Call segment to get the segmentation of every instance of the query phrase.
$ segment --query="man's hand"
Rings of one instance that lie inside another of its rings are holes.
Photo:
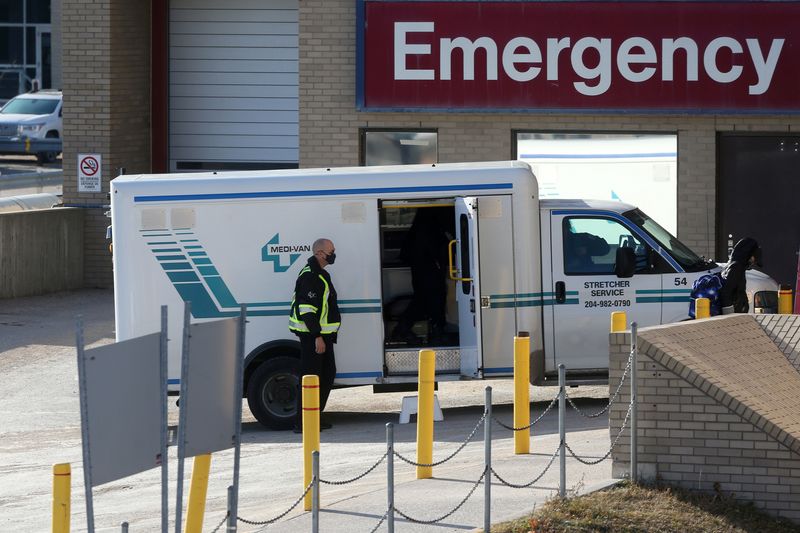
[[[323,338],[322,336],[318,336],[315,340],[315,350],[317,354],[321,354],[325,353],[326,349],[325,343]]]

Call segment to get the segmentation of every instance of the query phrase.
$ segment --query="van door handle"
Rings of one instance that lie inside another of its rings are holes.
[[[566,291],[565,282],[561,281],[557,281],[555,285],[555,295],[556,303],[561,304],[565,303],[566,299]]]

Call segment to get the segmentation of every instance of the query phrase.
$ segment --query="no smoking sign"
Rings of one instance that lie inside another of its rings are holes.
[[[78,192],[102,192],[102,158],[100,154],[78,154]]]

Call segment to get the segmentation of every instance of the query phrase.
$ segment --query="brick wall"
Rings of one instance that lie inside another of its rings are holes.
[[[800,376],[752,316],[739,315],[642,329],[639,335],[638,382],[638,456],[640,477],[655,478],[689,489],[712,493],[716,487],[742,500],[751,501],[771,514],[800,522],[800,400],[795,392],[800,389]],[[617,333],[610,336],[610,388],[616,390],[630,353],[630,333]],[[612,456],[614,477],[621,477],[630,473],[629,432],[627,428]],[[611,438],[618,434],[630,400],[628,380],[609,416]]]
[[[303,167],[358,165],[359,161],[359,127],[438,128],[439,162],[503,160],[512,158],[512,130],[632,132],[639,131],[677,133],[679,148],[678,173],[678,235],[688,246],[708,257],[714,257],[716,182],[716,133],[724,131],[793,132],[800,130],[800,116],[761,117],[739,116],[733,117],[715,116],[543,115],[519,113],[502,114],[358,113],[355,107],[356,28],[355,3],[351,0],[304,0],[300,5],[300,162]]]
[[[63,83],[64,99],[64,134],[63,157],[64,179],[63,196],[65,204],[86,207],[84,281],[87,286],[111,286],[113,282],[110,253],[105,238],[106,228],[110,221],[104,214],[108,203],[109,182],[123,166],[128,173],[148,172],[150,168],[150,3],[131,0],[62,0]],[[102,193],[78,193],[77,188],[77,153],[98,153],[102,155]]]

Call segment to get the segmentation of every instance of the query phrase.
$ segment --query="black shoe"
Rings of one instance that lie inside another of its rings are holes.
[[[325,430],[330,429],[332,428],[332,424],[328,422],[325,422],[321,421],[320,424],[320,430]]]
[[[302,427],[295,426],[292,430],[293,430],[293,433],[298,434],[302,434]]]

